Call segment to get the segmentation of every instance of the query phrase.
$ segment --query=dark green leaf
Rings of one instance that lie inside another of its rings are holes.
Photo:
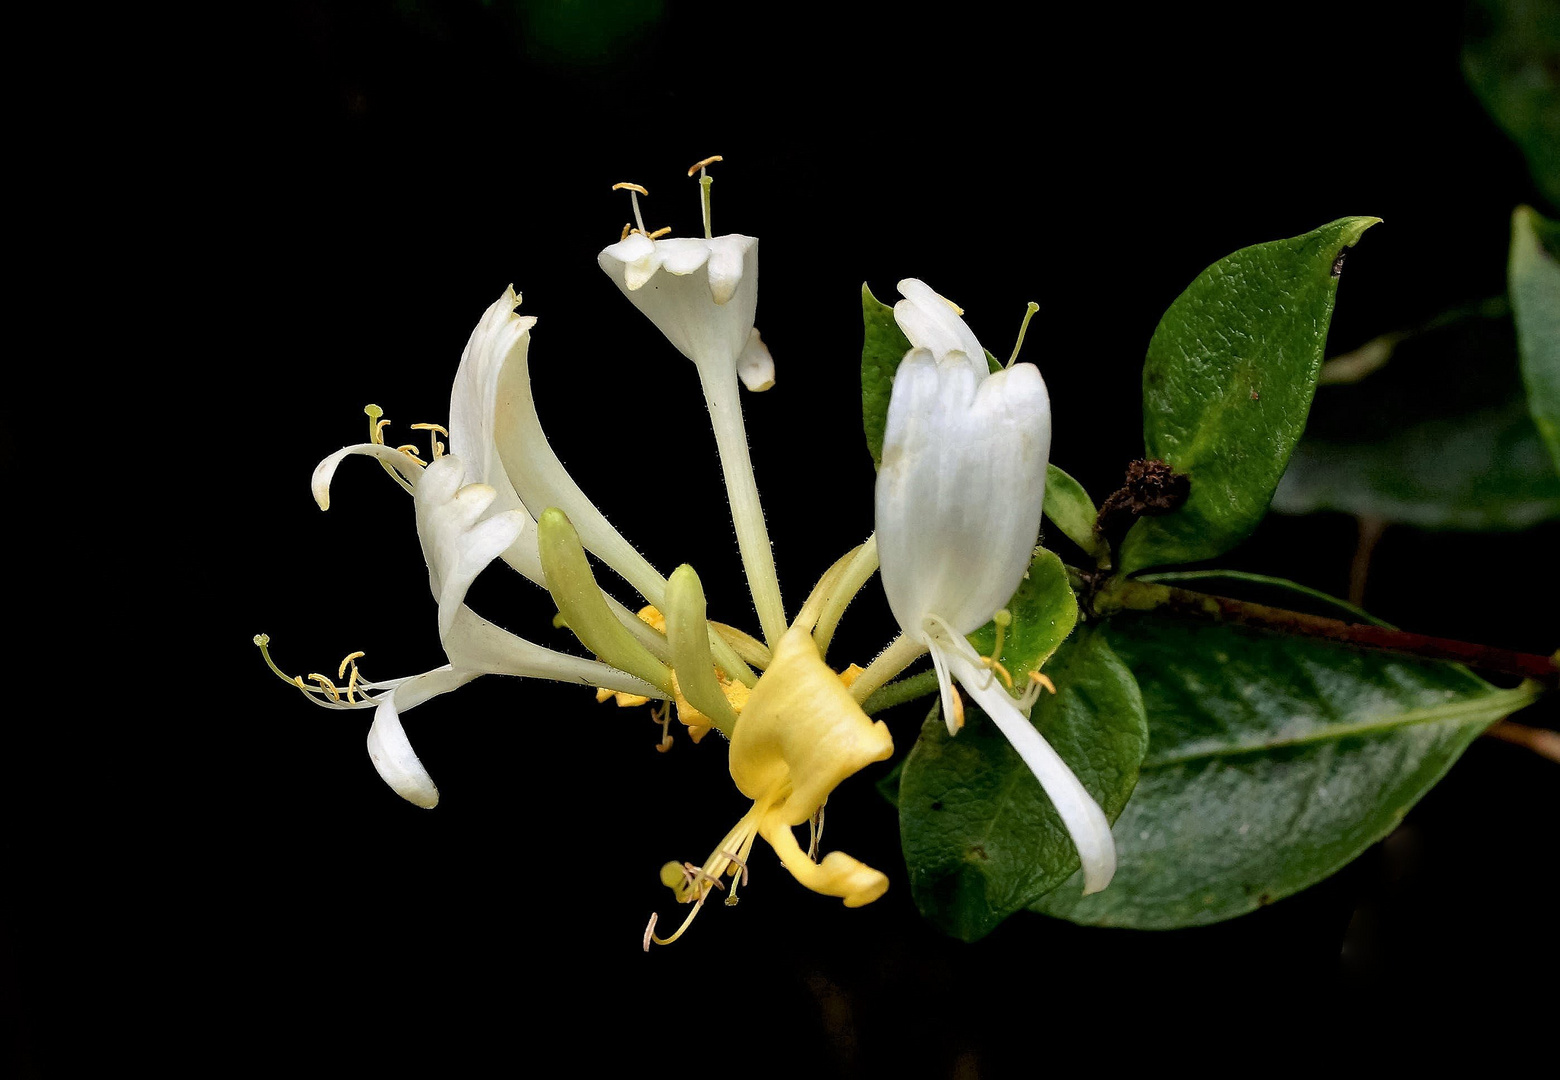
[[[1356,382],[1320,387],[1308,426],[1273,500],[1273,509],[1289,513],[1335,510],[1428,528],[1516,529],[1560,515],[1560,481],[1529,413],[1518,370],[1516,337],[1503,303],[1463,312],[1416,333],[1381,339],[1334,363],[1348,367],[1359,357],[1377,353],[1374,367]]]
[[[911,345],[895,321],[892,306],[883,304],[874,297],[867,285],[863,283],[862,294],[864,333],[861,373],[864,429],[869,450],[876,465],[881,465],[882,448],[894,375]]]
[[[1105,549],[1104,541],[1097,536],[1094,528],[1098,513],[1094,503],[1082,486],[1068,474],[1054,465],[1048,465],[1043,513],[1056,527],[1087,554],[1095,557]]]
[[[1550,203],[1560,208],[1560,7],[1551,0],[1475,0],[1470,9],[1462,60],[1468,82],[1488,112],[1525,154],[1533,179]]]
[[[1132,800],[1114,826],[1119,866],[1110,888],[1084,899],[1079,877],[1032,905],[1035,910],[1091,925],[1170,929],[1229,919],[1306,888],[1341,868],[1390,831],[1484,728],[1532,700],[1530,690],[1499,690],[1455,665],[1406,660],[1318,641],[1151,614],[1112,616],[1102,630],[1140,683],[1150,722],[1151,744]]]
[[[968,941],[978,940],[1009,915],[1064,882],[1079,866],[1078,854],[1056,811],[1031,773],[994,724],[971,705],[966,707],[966,727],[951,737],[935,710],[923,725],[920,738],[906,759],[899,789],[901,835],[913,895],[921,912],[943,930]],[[1058,651],[1047,669],[1059,693],[1040,695],[1031,719],[1114,820],[1131,794],[1148,739],[1142,701],[1130,671],[1113,653],[1098,630],[1085,628]]]
[[[1304,425],[1314,392],[1335,297],[1342,254],[1379,218],[1345,218],[1299,237],[1249,247],[1224,258],[1203,272],[1166,312],[1150,342],[1143,379],[1146,456],[1163,460],[1191,479],[1189,498],[1177,511],[1136,521],[1121,544],[1122,571],[1127,573],[1158,565],[1204,560],[1223,553],[1247,535],[1261,519]]]
[[[1509,289],[1517,330],[1522,372],[1532,417],[1549,450],[1554,467],[1560,471],[1560,223],[1547,220],[1528,207],[1519,207],[1513,216],[1513,234],[1509,266]]]
[[[999,659],[1020,688],[1027,686],[1029,673],[1040,669],[1072,631],[1078,616],[1078,605],[1070,584],[1065,566],[1056,554],[1044,548],[1037,548],[1026,576],[1007,605],[1012,621],[1004,636],[1004,646]],[[995,644],[996,627],[994,621],[970,634],[968,640],[980,654],[990,656]]]

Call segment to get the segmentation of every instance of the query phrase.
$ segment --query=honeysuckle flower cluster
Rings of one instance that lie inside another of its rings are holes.
[[[425,424],[432,447],[387,445],[382,412],[369,405],[369,438],[325,457],[312,476],[314,498],[327,510],[336,469],[350,456],[372,457],[408,493],[435,603],[445,663],[406,678],[374,682],[361,677],[354,652],[329,675],[289,676],[273,661],[265,634],[255,639],[272,670],[315,703],[336,710],[373,709],[367,744],[371,762],[393,791],[420,807],[434,807],[440,793],[410,744],[401,718],[408,710],[482,676],[496,674],[577,683],[620,705],[648,705],[663,723],[662,751],[670,747],[673,714],[697,741],[713,727],[729,740],[729,777],[753,805],[700,863],[668,862],[660,877],[689,911],[678,929],[663,939],[652,916],[643,945],[673,942],[716,891],[730,904],[749,877],[753,843],[760,836],[807,888],[861,907],[885,893],[888,877],[840,851],[818,857],[824,807],[835,786],[894,752],[890,730],[861,709],[868,695],[930,651],[951,731],[963,721],[956,681],[991,715],[1038,777],[1078,844],[1090,892],[1107,884],[1115,861],[1104,815],[964,637],[999,613],[1022,579],[1038,533],[1051,425],[1046,387],[1033,365],[1019,364],[989,375],[984,352],[954,307],[918,280],[905,281],[895,316],[913,347],[895,377],[876,497],[877,532],[830,568],[791,618],[786,613],[744,430],[739,383],[754,393],[774,386],[775,364],[755,327],[759,241],[751,236],[711,234],[708,166],[716,157],[694,165],[701,184],[704,237],[674,238],[645,230],[638,200],[647,190],[627,183],[635,222],[597,256],[600,266],[622,292],[695,366],[714,431],[735,532],[760,631],[756,636],[708,617],[704,585],[691,565],[664,576],[624,538],[570,476],[551,448],[533,402],[528,363],[535,317],[518,315],[522,297],[510,287],[484,311],[455,370],[446,426]],[[497,560],[546,590],[592,660],[539,645],[487,621],[464,602],[472,582]],[[903,633],[867,668],[831,668],[826,655],[843,612],[881,565],[883,586]],[[600,588],[589,555],[621,577],[646,603],[630,608]],[[793,829],[809,823],[813,838],[804,852]]]

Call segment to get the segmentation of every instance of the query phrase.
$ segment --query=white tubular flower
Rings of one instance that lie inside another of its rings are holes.
[[[678,238],[653,240],[637,232],[599,252],[598,264],[638,309],[645,314],[678,350],[703,369],[737,371],[750,390],[767,389],[773,382],[773,363],[741,363],[751,348],[769,357],[754,329],[758,273],[758,239],[736,233],[713,238]]]
[[[894,317],[914,347],[895,373],[874,505],[882,582],[892,610],[907,638],[921,642],[932,652],[950,732],[958,729],[953,680],[959,681],[999,727],[1036,776],[1067,827],[1082,859],[1086,894],[1102,890],[1114,875],[1115,855],[1109,823],[1100,807],[987,669],[965,636],[982,626],[1012,597],[1028,568],[1039,531],[1051,430],[1049,396],[1037,368],[1025,362],[990,374],[984,350],[952,304],[918,280],[902,281]]]
[[[515,509],[493,511],[500,493],[487,483],[466,484],[466,464],[456,455],[444,455],[423,466],[407,454],[373,442],[346,447],[323,460],[315,471],[311,487],[322,510],[329,507],[331,482],[340,463],[349,455],[371,456],[394,468],[413,491],[418,535],[426,564],[430,589],[437,601],[440,638],[450,663],[416,676],[377,683],[360,679],[353,654],[343,661],[337,678],[351,676],[344,689],[322,675],[309,675],[315,686],[285,674],[270,660],[266,635],[255,637],[271,669],[321,706],[339,709],[375,708],[375,717],[366,739],[372,764],[390,787],[413,804],[430,809],[438,804],[439,791],[410,745],[399,716],[406,711],[488,673],[543,678],[661,699],[666,695],[641,680],[602,663],[557,652],[515,636],[478,616],[464,601],[471,583],[495,558],[513,549],[528,530],[533,554],[536,548],[535,523],[517,499]]]
[[[758,279],[758,238],[737,234],[711,236],[709,221],[708,178],[703,176],[705,238],[656,239],[646,234],[637,199],[644,189],[631,183],[614,186],[630,190],[638,230],[600,251],[597,262],[630,301],[697,367],[716,440],[736,534],[750,589],[766,642],[773,647],[786,630],[787,624],[768,534],[753,472],[737,386],[738,379],[751,391],[767,390],[775,384],[773,360],[754,326]],[[719,157],[696,164],[698,170]]]

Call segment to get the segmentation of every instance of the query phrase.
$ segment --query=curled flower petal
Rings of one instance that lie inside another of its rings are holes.
[[[751,331],[748,341],[737,361],[737,372],[745,387],[752,392],[761,392],[773,388],[775,381],[775,368],[772,356],[762,340],[759,332],[756,328]]]
[[[395,792],[415,805],[431,809],[439,802],[439,790],[411,746],[400,719],[400,713],[473,680],[480,672],[455,670],[445,667],[408,679],[380,700],[367,737],[367,750],[376,771]]]
[[[364,443],[347,446],[326,457],[317,465],[311,478],[311,492],[321,510],[328,510],[330,503],[330,486],[337,468],[346,457],[356,455],[373,457],[394,468],[412,485],[417,484],[421,469],[406,453],[377,443]]]

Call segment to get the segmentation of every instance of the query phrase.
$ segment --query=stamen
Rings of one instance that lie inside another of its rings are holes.
[[[412,430],[426,430],[437,434],[441,434],[448,438],[450,434],[448,430],[441,425],[429,423],[418,423],[410,425]],[[432,448],[431,453],[432,458],[436,460],[441,457],[445,449],[445,445],[439,442],[436,437],[431,437]]]
[[[808,858],[815,863],[818,862],[818,854],[820,849],[823,832],[825,806],[821,804],[810,820],[810,840]]]
[[[706,239],[712,239],[711,212],[711,187],[714,179],[707,174],[707,165],[724,160],[721,155],[714,155],[698,162],[689,168],[687,176],[692,177],[697,170],[700,178],[702,215],[703,225]]]
[[[415,444],[408,443],[395,447],[398,451],[405,454],[420,465],[425,464],[419,456],[418,449]]]
[[[1028,325],[1033,316],[1039,309],[1039,305],[1031,300],[1027,306],[1020,330],[1011,355],[1005,367],[1011,368],[1017,359],[1026,334]]]
[[[387,419],[383,419],[383,409],[376,404],[369,403],[363,410],[370,420],[369,431],[370,442],[377,445],[384,445],[383,431],[391,422]],[[412,493],[415,489],[398,472],[387,463],[379,461],[381,468],[405,491]]]
[[[955,729],[960,731],[965,725],[965,717],[963,701],[957,687],[950,687],[954,713]]]
[[[1008,609],[1004,608],[994,613],[993,620],[996,627],[994,645],[989,658],[994,660],[1002,656],[1006,632],[1012,621],[1012,615]]]
[[[667,226],[645,235],[652,241],[660,238],[668,234],[672,231],[670,226]]]
[[[629,190],[631,198],[634,219],[640,233],[646,233],[637,197],[642,194],[648,197],[648,191],[643,186],[628,182],[621,182],[613,185],[612,190]]]
[[[319,683],[323,691],[329,695],[333,701],[340,701],[340,691],[330,680],[321,674],[315,673],[310,673],[307,677],[308,680]]]
[[[991,657],[982,657],[982,663],[991,671],[1000,676],[1009,690],[1013,689],[1014,682],[1009,672],[1000,662]]]
[[[653,935],[653,929],[658,916],[652,916],[650,924],[647,928],[645,949],[648,953],[649,943],[668,945],[679,939],[688,928],[701,909],[704,901],[701,899],[693,908],[677,931],[667,938],[661,938]]]
[[[718,849],[716,854],[726,858],[741,871],[740,884],[744,886],[748,885],[749,873],[745,860],[723,849]]]
[[[346,678],[348,665],[352,665],[355,671],[355,665],[353,661],[362,658],[367,654],[363,651],[355,651],[344,658],[338,668],[338,678]]]
[[[620,242],[627,239],[633,230],[632,223],[625,223],[620,236]],[[652,927],[654,920],[654,916],[652,916]]]
[[[1057,691],[1051,679],[1042,673],[1032,671],[1029,675],[1030,685],[1019,702],[1019,708],[1027,713],[1037,701],[1042,687],[1054,695]]]

